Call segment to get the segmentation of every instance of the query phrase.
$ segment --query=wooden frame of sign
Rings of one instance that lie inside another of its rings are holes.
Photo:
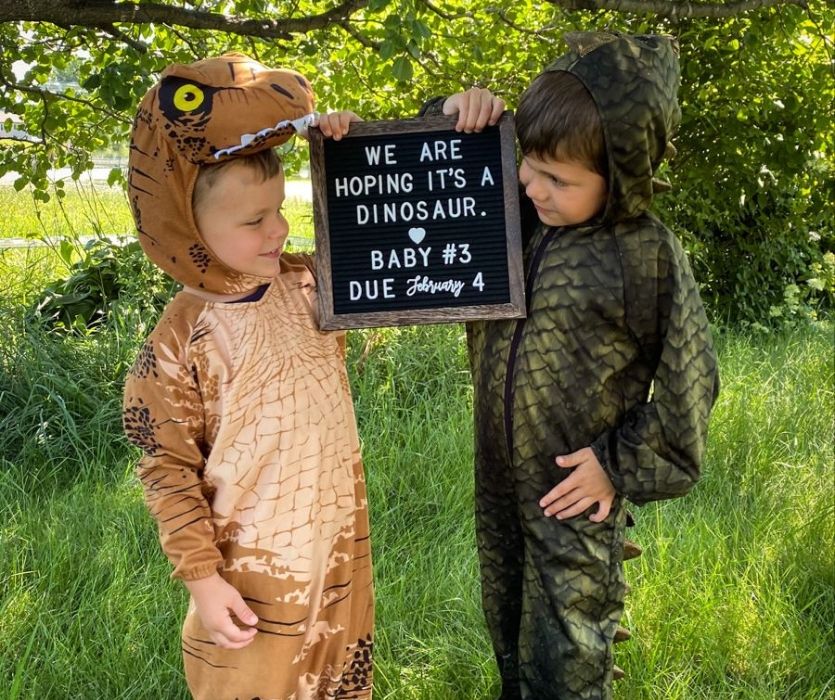
[[[456,117],[436,116],[405,120],[354,123],[342,140],[325,139],[318,128],[310,129],[311,167],[316,245],[320,329],[334,329],[525,317],[525,307],[513,115],[507,111],[495,126],[473,135],[454,131]]]

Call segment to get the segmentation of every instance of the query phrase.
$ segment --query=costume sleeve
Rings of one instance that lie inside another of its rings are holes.
[[[705,312],[685,252],[676,238],[670,234],[650,256],[644,245],[634,254],[621,257],[641,268],[634,293],[627,294],[627,313],[637,317],[642,329],[635,332],[645,360],[654,372],[649,400],[630,408],[619,426],[603,434],[593,443],[592,448],[618,492],[637,504],[684,495],[698,480],[707,437],[708,418],[719,389],[717,361]],[[656,265],[647,264],[647,259],[656,260]],[[625,286],[631,275],[625,274]]]
[[[174,566],[173,577],[190,580],[206,577],[216,571],[222,557],[214,543],[214,533],[206,486],[202,478],[203,465],[204,413],[196,371],[187,361],[185,344],[176,334],[154,333],[146,342],[127,378],[123,406],[123,426],[128,439],[144,451],[137,469],[149,510],[157,522],[163,551]]]
[[[419,117],[428,116],[437,116],[443,114],[443,105],[448,96],[436,96],[426,101],[421,107],[418,114]]]

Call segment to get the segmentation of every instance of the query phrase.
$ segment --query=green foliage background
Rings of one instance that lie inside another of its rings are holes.
[[[412,116],[425,98],[483,84],[505,98],[512,109],[520,92],[546,63],[564,50],[560,37],[571,29],[611,29],[632,32],[666,32],[678,37],[681,44],[683,121],[677,144],[679,154],[666,171],[676,190],[658,201],[659,212],[687,243],[707,303],[716,321],[761,326],[813,315],[832,306],[835,296],[835,184],[835,151],[831,126],[835,89],[831,27],[835,25],[835,7],[822,0],[812,0],[807,7],[783,6],[726,19],[670,20],[600,11],[567,11],[556,5],[530,0],[497,0],[487,5],[458,0],[432,5],[421,0],[373,0],[346,25],[338,24],[287,39],[265,40],[158,25],[119,26],[124,35],[149,47],[145,53],[99,29],[84,27],[61,28],[45,23],[7,23],[0,26],[0,79],[7,87],[0,94],[0,110],[20,117],[27,132],[45,139],[39,146],[7,142],[0,151],[0,172],[18,172],[17,188],[32,187],[36,199],[63,193],[64,183],[47,183],[48,167],[71,167],[75,176],[91,166],[93,152],[127,143],[133,108],[164,66],[231,50],[243,51],[268,64],[291,66],[310,76],[318,93],[320,110],[351,108],[366,119]],[[192,3],[200,8],[245,18],[298,16],[323,11],[321,2],[231,0]],[[54,87],[56,78],[76,75],[78,85]],[[16,77],[11,66],[16,59],[29,66],[25,76]],[[54,98],[43,91],[62,93],[67,99]]]
[[[76,177],[92,165],[92,153],[125,147],[135,104],[165,65],[237,48],[270,64],[294,66],[312,78],[323,109],[351,108],[369,119],[412,115],[424,98],[482,84],[504,96],[510,105],[540,68],[564,49],[559,36],[572,28],[670,32],[681,39],[683,120],[676,158],[664,172],[677,189],[657,202],[660,215],[684,238],[715,321],[755,328],[804,320],[832,309],[835,271],[832,41],[835,7],[823,0],[726,19],[671,22],[604,12],[571,12],[534,0],[445,1],[440,14],[419,0],[372,0],[347,30],[337,25],[286,40],[264,41],[166,27],[120,26],[127,37],[150,45],[145,54],[98,29],[28,24],[0,24],[0,110],[17,116],[42,145],[0,142],[0,173],[19,172],[17,197],[0,190],[0,237],[122,232],[121,219],[104,220],[87,198],[78,215],[74,183],[47,181],[48,168],[70,167]],[[0,697],[185,698],[176,630],[186,597],[170,576],[134,477],[135,454],[119,435],[121,382],[169,287],[134,248],[53,246],[0,252],[0,322],[0,658]],[[719,698],[824,700],[832,697],[835,594],[832,530],[833,329],[831,323],[804,323],[790,333],[766,335],[734,330],[717,334],[725,385],[713,416],[704,478],[690,498],[641,508],[634,537],[647,547],[643,557],[627,564],[632,593],[626,619],[636,638],[617,648],[617,662],[628,671],[618,696],[632,700]],[[377,694],[384,698],[481,698],[495,696],[498,682],[479,606],[472,512],[470,387],[460,325],[358,331],[349,335],[349,365],[369,482],[378,601]],[[320,1],[190,0],[178,4],[255,18],[271,5],[280,14],[322,9]],[[37,218],[18,232],[13,225],[25,190],[37,199]],[[309,214],[300,212],[292,228],[309,227]],[[18,59],[30,65],[24,76],[11,69]],[[46,327],[28,314],[40,304]],[[77,77],[76,88],[56,82]],[[112,215],[119,202],[103,204]]]

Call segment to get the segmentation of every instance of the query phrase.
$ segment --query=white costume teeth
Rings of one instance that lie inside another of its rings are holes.
[[[306,136],[308,128],[315,120],[318,116],[318,112],[312,112],[299,118],[292,120],[281,120],[273,127],[268,127],[259,131],[256,134],[246,133],[241,136],[239,144],[218,150],[213,154],[216,160],[226,155],[232,154],[249,146],[255,139],[268,136],[291,125],[300,136]]]

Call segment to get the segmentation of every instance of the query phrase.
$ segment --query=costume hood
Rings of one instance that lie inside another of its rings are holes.
[[[303,131],[312,119],[315,100],[310,83],[300,74],[290,70],[272,70],[241,54],[231,53],[185,65],[172,65],[164,70],[159,81],[143,98],[133,123],[129,156],[128,193],[141,245],[151,260],[168,274],[185,285],[220,294],[230,294],[245,291],[265,282],[265,278],[241,273],[228,267],[218,260],[202,239],[195,224],[192,208],[192,193],[200,167],[274,147],[286,141],[296,132]]]
[[[575,32],[565,35],[570,51],[548,66],[545,71],[566,71],[581,81],[596,103],[601,118],[608,157],[609,176],[607,204],[603,214],[605,220],[621,220],[638,216],[649,208],[654,190],[663,189],[665,184],[653,180],[653,175],[665,156],[675,153],[670,142],[676,131],[681,116],[677,95],[680,79],[677,42],[671,37],[656,35],[633,36],[604,32]]]

